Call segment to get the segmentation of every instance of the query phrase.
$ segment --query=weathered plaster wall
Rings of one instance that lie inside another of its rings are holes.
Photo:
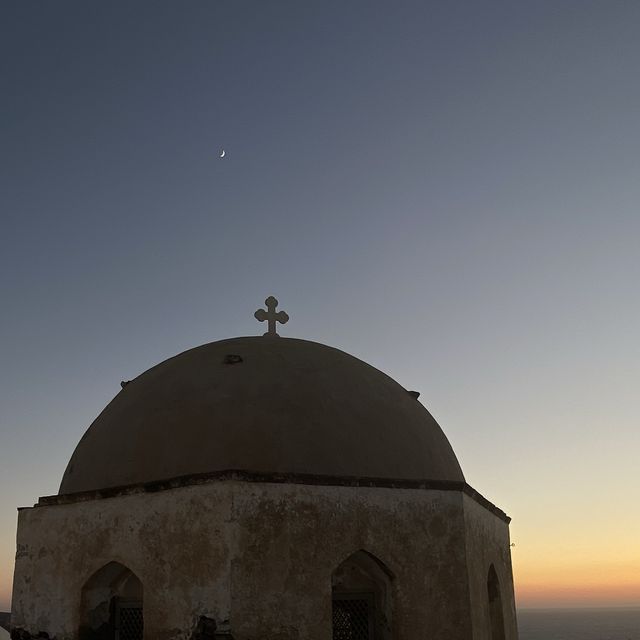
[[[258,637],[290,639],[328,640],[331,636],[331,575],[340,563],[357,550],[364,549],[382,561],[394,576],[393,637],[399,640],[424,638],[426,629],[433,638],[457,640],[470,637],[465,564],[461,494],[453,492],[357,487],[320,487],[300,485],[247,485],[235,495],[234,513],[238,523],[238,547],[243,552],[234,560],[232,586],[232,631],[239,640]]]
[[[501,580],[508,568],[508,526],[460,491],[228,481],[217,481],[150,493],[146,492],[22,510],[19,518],[13,624],[34,633],[45,631],[59,640],[75,639],[78,628],[81,590],[88,578],[108,562],[116,561],[130,568],[144,584],[145,639],[152,640],[188,640],[201,614],[216,619],[219,631],[230,630],[235,640],[329,640],[331,636],[331,579],[333,571],[354,552],[363,549],[376,556],[392,572],[392,624],[394,640],[482,640],[482,634],[472,635],[472,622],[482,623],[469,609],[481,601],[475,585],[470,597],[468,579],[476,580],[487,559],[493,561],[505,542],[506,555],[498,569]],[[512,594],[512,582],[502,595],[507,605]],[[472,538],[471,544],[465,542],[465,533]]]
[[[505,640],[518,640],[509,532],[507,523],[480,505],[468,495],[463,495],[463,501],[466,536],[467,563],[469,579],[469,591],[474,632],[472,640],[491,640],[487,583],[490,566],[493,564],[499,580],[503,611],[505,631]]]
[[[234,526],[230,518],[232,494],[224,482],[164,492],[127,495],[115,498],[25,509],[19,514],[12,625],[25,628],[32,633],[44,631],[59,638],[75,638],[80,623],[79,615],[82,587],[94,573],[110,561],[117,561],[131,569],[144,584],[145,636],[154,640],[186,638],[180,632],[191,629],[201,614],[210,615],[220,621],[229,620],[230,560],[233,556]]]

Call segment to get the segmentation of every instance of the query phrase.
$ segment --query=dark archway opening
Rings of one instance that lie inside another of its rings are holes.
[[[490,636],[491,640],[505,640],[505,634],[503,610],[500,585],[497,574],[493,565],[491,565],[489,570],[487,584],[490,631]]]
[[[92,575],[82,589],[79,639],[84,640],[143,640],[143,587],[141,582],[131,570],[118,562],[111,562]]]
[[[332,574],[332,614],[333,640],[391,640],[391,612],[392,574],[382,562],[367,552],[360,550],[353,554],[339,565]]]

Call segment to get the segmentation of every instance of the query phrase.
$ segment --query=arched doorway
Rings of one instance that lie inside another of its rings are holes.
[[[492,563],[489,569],[487,582],[490,634],[490,640],[505,640],[504,620],[500,586],[497,574]]]
[[[143,587],[141,582],[131,570],[117,562],[110,562],[91,576],[82,589],[81,604],[81,613],[80,640],[143,640]]]
[[[360,550],[351,555],[336,568],[332,575],[332,616],[333,640],[391,640],[391,588],[392,574],[382,562],[366,551]]]

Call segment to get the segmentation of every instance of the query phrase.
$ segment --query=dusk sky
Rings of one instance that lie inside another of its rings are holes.
[[[10,607],[17,509],[56,492],[68,460],[81,435],[126,380],[186,348],[223,338],[264,333],[252,314],[273,293],[292,319],[279,333],[329,344],[371,363],[420,395],[451,441],[469,484],[513,517],[510,536],[518,606],[640,605],[640,84],[640,3],[628,1],[433,2],[117,1],[20,1],[0,5],[0,204],[0,323],[0,611]]]

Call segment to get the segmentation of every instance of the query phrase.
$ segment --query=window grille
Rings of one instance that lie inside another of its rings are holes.
[[[124,603],[118,603],[116,625],[116,640],[143,640],[143,610],[141,604],[135,603]]]
[[[336,594],[333,599],[333,611],[332,615],[333,625],[333,640],[373,640],[373,598],[368,594]]]

